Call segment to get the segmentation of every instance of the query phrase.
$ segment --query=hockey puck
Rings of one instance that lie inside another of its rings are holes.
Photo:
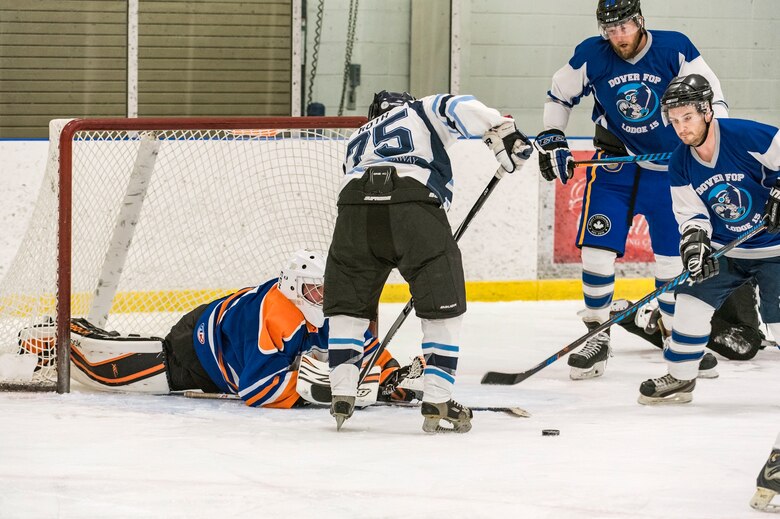
[[[557,436],[560,434],[560,430],[554,429],[546,429],[542,430],[542,435],[545,436]]]

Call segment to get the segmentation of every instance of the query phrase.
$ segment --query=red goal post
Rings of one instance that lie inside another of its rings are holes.
[[[88,317],[95,325],[128,333],[163,336],[183,313],[230,291],[275,277],[284,260],[297,248],[308,247],[326,252],[336,213],[335,203],[348,136],[367,120],[363,117],[273,117],[269,118],[174,118],[84,119],[51,122],[48,167],[28,232],[0,289],[0,354],[18,354],[29,365],[37,355],[34,372],[27,381],[25,369],[10,372],[20,380],[0,381],[4,387],[50,388],[53,382],[60,393],[69,391],[69,324],[71,317]]]

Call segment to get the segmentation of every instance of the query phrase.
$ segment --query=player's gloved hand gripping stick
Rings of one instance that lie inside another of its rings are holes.
[[[497,161],[501,164],[466,216],[453,235],[456,242],[458,241],[482,207],[497,185],[499,181],[507,172],[512,173],[521,167],[531,154],[532,146],[528,137],[516,128],[514,122],[507,122],[487,131],[483,137],[483,142],[495,153]],[[363,382],[375,363],[413,309],[415,300],[410,299],[391,326],[383,340],[363,366],[360,373],[359,384]]]
[[[483,376],[481,384],[508,385],[513,385],[523,381],[554,362],[585,342],[591,337],[634,314],[640,307],[664,293],[668,292],[687,280],[692,274],[685,269],[682,273],[624,310],[616,314],[610,319],[569,344],[537,365],[525,371],[517,373],[506,373],[490,371]],[[767,226],[766,221],[748,230],[733,241],[714,252],[708,257],[716,260],[731,250],[763,231]]]
[[[597,165],[614,164],[633,163],[647,161],[657,161],[670,159],[672,154],[670,151],[665,153],[657,153],[638,155],[619,157],[611,157],[568,162],[568,167],[572,172],[575,167]]]

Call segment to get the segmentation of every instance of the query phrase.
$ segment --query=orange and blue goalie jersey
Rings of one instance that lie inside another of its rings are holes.
[[[327,350],[328,324],[319,329],[306,322],[303,315],[293,303],[278,290],[277,280],[273,279],[256,287],[245,288],[211,303],[200,316],[194,331],[194,346],[200,362],[216,385],[225,393],[237,394],[250,406],[291,408],[300,396],[296,393],[297,371],[291,367],[296,357],[313,349],[323,352]]]

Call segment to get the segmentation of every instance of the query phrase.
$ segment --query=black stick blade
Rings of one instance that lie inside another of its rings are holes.
[[[514,385],[520,381],[515,379],[517,379],[517,374],[505,373],[490,371],[483,376],[480,384],[497,385]]]

